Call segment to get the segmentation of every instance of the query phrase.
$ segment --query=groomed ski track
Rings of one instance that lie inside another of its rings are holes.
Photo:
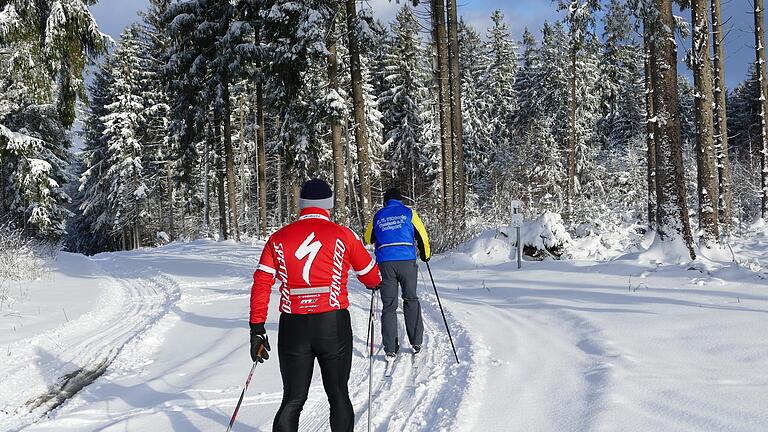
[[[210,430],[225,426],[238,397],[247,367],[247,318],[250,278],[261,251],[261,245],[252,247],[225,242],[202,242],[129,252],[96,255],[90,259],[90,278],[105,286],[94,310],[56,329],[52,334],[42,334],[17,342],[9,350],[14,355],[0,366],[3,394],[14,394],[0,413],[0,430],[133,430],[140,425],[165,430]],[[421,279],[419,293],[423,306],[426,348],[420,355],[418,369],[413,366],[410,347],[405,340],[394,376],[384,377],[385,362],[380,348],[380,326],[377,312],[373,389],[374,430],[439,430],[453,425],[469,379],[472,358],[456,365],[431,286],[426,290]],[[236,430],[269,430],[281,397],[276,334],[277,307],[273,301],[267,326],[272,342],[272,359],[257,367],[254,381],[244,400]],[[353,278],[349,289],[354,338],[350,391],[356,414],[356,430],[367,430],[368,412],[368,359],[364,348],[370,293]],[[178,333],[193,339],[200,335],[188,330],[195,327],[215,327],[217,336],[203,342],[206,360],[189,358],[200,365],[177,364],[159,374],[152,372],[159,361],[179,350]],[[310,395],[301,417],[300,431],[324,431],[328,430],[328,410],[319,370],[316,366]],[[192,389],[166,383],[175,376],[188,376],[194,368],[219,385]],[[471,342],[458,322],[451,329],[461,357],[470,352]],[[146,392],[156,391],[155,380],[163,382],[160,398],[150,393],[145,399],[129,394],[138,386],[147,386]],[[226,333],[227,343],[221,343],[222,329]],[[229,317],[208,317],[226,312]],[[200,311],[215,308],[215,314]],[[401,327],[401,340],[406,337]]]
[[[143,339],[149,337],[161,337],[162,329],[159,324],[178,302],[181,292],[172,279],[148,265],[142,269],[130,264],[131,254],[102,254],[92,258],[88,269],[70,269],[76,271],[88,270],[82,277],[104,287],[94,309],[53,330],[18,341],[7,348],[8,353],[0,367],[0,394],[6,403],[0,414],[0,430],[17,431],[37,422],[51,411],[66,403],[70,397],[108,372],[118,370],[125,372],[151,361],[144,347]]]
[[[426,270],[420,272],[419,293],[425,325],[425,348],[415,369],[400,317],[402,354],[391,377],[386,377],[377,313],[373,384],[373,425],[375,431],[529,431],[700,430],[764,431],[768,426],[766,378],[754,372],[768,368],[768,335],[763,331],[768,305],[763,277],[732,266],[713,267],[640,264],[632,259],[607,263],[554,261],[527,264],[518,272],[513,263],[450,253],[434,258],[431,263],[461,362],[456,365]],[[83,274],[84,283],[101,283],[102,293],[93,310],[51,331],[14,342],[0,364],[0,431],[224,431],[249,369],[247,316],[251,277],[262,248],[229,242],[196,241],[189,243],[92,257],[84,268],[71,270]],[[277,295],[273,293],[267,328],[273,349],[271,359],[257,367],[234,431],[269,431],[282,394],[277,351]],[[368,361],[365,340],[370,293],[356,281],[349,287],[354,340],[350,390],[356,414],[356,431],[368,430]],[[301,418],[300,431],[328,431],[328,408],[318,367]],[[753,247],[763,257],[765,248]]]

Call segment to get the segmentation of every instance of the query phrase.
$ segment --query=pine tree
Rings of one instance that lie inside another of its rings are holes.
[[[483,51],[483,41],[475,29],[461,20],[459,24],[459,53],[461,77],[462,99],[462,128],[466,170],[468,182],[468,194],[475,192],[477,188],[486,189],[480,182],[484,178],[488,168],[488,153],[490,149],[490,136],[487,119],[488,107],[485,99],[481,96],[485,82],[482,79],[489,62]]]
[[[598,0],[559,0],[559,9],[567,11],[565,21],[569,27],[569,41],[570,75],[569,84],[570,90],[568,114],[569,131],[567,169],[568,173],[567,182],[567,199],[568,213],[571,213],[574,200],[578,188],[577,181],[577,141],[580,133],[577,123],[577,111],[579,107],[579,100],[577,94],[579,70],[577,64],[580,51],[587,45],[587,41],[590,37],[595,24],[593,12],[601,7]]]
[[[89,104],[83,123],[84,134],[80,176],[80,184],[76,198],[77,208],[81,213],[72,224],[74,228],[68,239],[69,250],[90,254],[118,248],[117,241],[114,237],[108,219],[109,203],[108,199],[109,185],[107,173],[109,167],[107,139],[104,133],[106,126],[103,119],[108,113],[107,107],[110,103],[112,96],[111,90],[115,80],[112,75],[114,58],[108,54],[97,70],[89,87]]]
[[[104,123],[104,135],[107,148],[107,159],[108,169],[104,174],[109,184],[108,194],[109,210],[113,232],[121,232],[123,237],[123,249],[130,249],[143,246],[142,224],[147,216],[145,204],[150,191],[144,178],[145,150],[139,140],[147,122],[143,115],[145,108],[145,99],[141,96],[140,83],[141,62],[136,27],[129,27],[122,35],[120,43],[114,55],[114,61],[111,74],[114,80],[112,87],[112,96],[106,106],[107,113],[101,119]]]
[[[405,4],[398,13],[395,21],[392,25],[392,38],[385,62],[385,81],[387,88],[379,97],[383,115],[384,134],[389,151],[389,175],[412,198],[424,192],[431,182],[432,162],[426,148],[428,141],[424,134],[424,102],[428,93],[424,85],[427,65],[423,63],[425,56],[418,33],[419,25],[411,9]]]
[[[516,103],[513,89],[515,80],[517,57],[508,27],[504,20],[504,16],[501,11],[497,10],[491,14],[492,25],[487,32],[488,45],[486,55],[489,60],[489,64],[483,79],[488,83],[484,96],[486,98],[488,110],[486,116],[489,121],[489,125],[491,132],[490,138],[503,152],[511,144],[512,140],[508,123],[511,112],[515,109]]]
[[[12,47],[10,63],[29,86],[35,86],[41,89],[37,91],[50,97],[55,94],[58,120],[66,127],[70,127],[75,120],[75,104],[77,97],[85,97],[82,76],[85,65],[106,51],[107,39],[99,31],[95,20],[87,6],[93,0],[40,0],[36,1],[22,0],[7,0],[3,2],[3,18],[0,22],[0,45]]]

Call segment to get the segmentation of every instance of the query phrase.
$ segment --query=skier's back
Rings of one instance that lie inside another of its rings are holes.
[[[348,306],[347,281],[350,268],[357,272],[359,280],[368,287],[376,287],[381,281],[378,267],[358,237],[349,229],[331,222],[328,210],[333,207],[333,198],[329,185],[321,180],[311,180],[302,187],[300,203],[301,213],[297,221],[284,227],[272,235],[264,248],[254,280],[251,296],[251,354],[254,361],[258,360],[257,354],[262,346],[269,348],[264,327],[271,289],[276,278],[280,283],[280,317],[278,353],[284,388],[282,404],[276,415],[273,427],[273,431],[294,431],[298,429],[299,416],[309,390],[315,357],[320,365],[324,385],[330,405],[330,422],[332,431],[353,431],[354,415],[347,388],[352,358],[352,334]]]
[[[398,189],[392,188],[386,191],[384,198],[384,207],[375,214],[367,226],[364,237],[366,243],[375,244],[377,261],[380,267],[383,280],[380,286],[380,292],[383,305],[381,317],[382,321],[382,338],[387,361],[394,361],[399,350],[399,342],[396,310],[398,305],[398,284],[402,291],[404,320],[406,325],[406,332],[415,354],[422,349],[423,337],[423,324],[420,305],[417,293],[417,279],[418,267],[416,263],[417,254],[424,262],[430,260],[431,252],[428,236],[423,223],[416,212],[402,203],[402,195]]]

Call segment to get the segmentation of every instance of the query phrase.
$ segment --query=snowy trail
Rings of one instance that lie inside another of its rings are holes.
[[[479,257],[466,252],[448,253],[430,261],[462,363],[456,366],[430,282],[420,274],[419,291],[425,324],[425,350],[414,368],[400,317],[402,353],[392,377],[384,377],[385,364],[381,350],[374,355],[373,424],[376,431],[448,431],[452,430],[589,431],[642,430],[689,431],[716,430],[761,432],[768,429],[768,378],[758,371],[768,370],[768,295],[763,275],[725,261],[659,266],[630,257],[612,262],[574,261],[527,262],[521,271],[504,256],[498,259],[483,248]],[[14,341],[7,360],[0,364],[0,430],[51,431],[109,431],[142,430],[206,431],[224,430],[249,369],[247,316],[251,276],[262,247],[224,242],[200,241],[126,253],[100,255],[76,272],[86,285],[99,285],[101,294],[91,310],[52,330]],[[273,358],[257,367],[234,430],[269,430],[283,394],[276,351],[279,295],[273,292],[266,329],[272,340]],[[350,388],[358,432],[367,429],[368,371],[365,342],[370,293],[354,281],[349,288],[354,341]],[[317,366],[299,430],[328,431],[328,406]],[[29,414],[27,402],[42,395],[65,374],[84,368],[84,373],[70,381],[86,387],[41,418],[57,399],[53,397]],[[768,262],[768,253],[756,240],[734,246],[763,262]],[[381,345],[377,315],[376,344]]]
[[[85,324],[76,326],[83,340],[72,345],[71,351],[88,358],[81,363],[93,365],[106,358],[106,367],[95,381],[28,429],[33,431],[136,430],[214,430],[225,426],[238,397],[249,363],[247,351],[247,317],[250,277],[262,247],[204,242],[119,254],[104,254],[95,258],[108,282],[103,295],[114,300],[84,316],[94,334],[87,333]],[[403,341],[403,353],[393,377],[384,377],[383,354],[375,355],[373,422],[377,431],[400,430],[448,429],[455,422],[472,365],[471,358],[456,366],[431,287],[422,286],[419,290],[425,323],[425,346],[416,369],[412,364],[408,341]],[[367,428],[368,362],[364,348],[370,293],[355,280],[350,288],[354,340],[350,392],[356,412],[356,431]],[[276,350],[272,359],[257,367],[253,384],[245,398],[236,430],[269,430],[282,395]],[[309,398],[302,414],[301,431],[327,431],[328,410],[319,370],[316,366]],[[471,344],[465,331],[448,312],[460,357],[469,353]],[[277,295],[273,295],[267,329],[277,347]],[[8,418],[17,429],[40,418],[40,411],[25,416],[17,414]],[[66,364],[67,352],[58,352],[49,356],[57,365]],[[37,374],[40,366],[29,367],[29,374]],[[380,327],[376,325],[376,341],[380,346]],[[25,375],[14,374],[14,379],[23,380]],[[103,317],[93,321],[92,313]]]
[[[472,367],[472,358],[466,355],[471,352],[471,344],[467,334],[448,311],[448,319],[452,327],[452,333],[462,363],[456,364],[438,307],[430,288],[419,284],[419,293],[424,323],[424,350],[414,359],[405,335],[402,313],[399,312],[398,322],[400,327],[401,351],[391,376],[386,378],[384,355],[380,348],[380,318],[381,304],[379,300],[375,333],[377,350],[374,355],[373,401],[372,405],[374,430],[381,431],[393,430],[404,431],[415,431],[430,428],[441,430],[454,424],[456,414],[466,392],[465,385]],[[353,359],[353,374],[350,381],[351,395],[354,407],[359,407],[356,412],[356,430],[366,430],[368,415],[367,409],[368,389],[368,360],[362,352]],[[370,305],[370,297],[357,293],[353,294],[355,304]],[[356,334],[365,336],[367,321],[357,319],[355,329]],[[367,310],[361,310],[359,316],[367,318]]]
[[[38,420],[41,415],[65,402],[72,392],[96,379],[122,354],[120,361],[126,361],[136,340],[141,339],[173,306],[179,298],[179,290],[171,281],[149,268],[129,274],[123,271],[119,255],[103,254],[92,259],[98,267],[91,276],[100,278],[105,284],[95,309],[54,330],[15,342],[8,349],[10,354],[0,368],[0,397],[5,403],[0,420],[0,430],[18,430]],[[134,352],[131,358],[138,368],[143,360]]]
[[[464,256],[447,254],[433,265],[446,288],[445,303],[463,320],[477,347],[474,379],[460,411],[458,425],[465,430],[600,431],[629,430],[699,431],[704,430],[764,431],[768,425],[764,404],[768,402],[768,379],[754,372],[768,365],[768,336],[759,330],[768,318],[768,297],[765,293],[766,284],[756,275],[727,266],[708,271],[700,265],[686,266],[669,265],[659,269],[629,261],[603,263],[583,262],[529,262],[519,271],[513,263],[478,265]]]

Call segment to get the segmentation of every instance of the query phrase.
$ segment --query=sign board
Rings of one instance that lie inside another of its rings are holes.
[[[515,213],[511,215],[511,227],[516,228],[521,228],[523,225],[523,214],[521,213]]]
[[[519,213],[521,206],[521,201],[517,200],[512,200],[511,203],[511,207],[513,211],[513,213]]]

